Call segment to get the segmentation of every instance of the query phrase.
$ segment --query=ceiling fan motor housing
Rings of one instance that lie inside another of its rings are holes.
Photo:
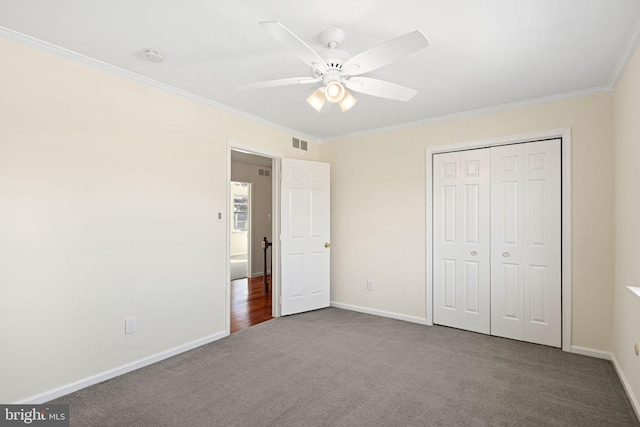
[[[319,52],[319,54],[325,61],[329,69],[324,72],[317,68],[313,68],[312,71],[315,78],[322,78],[324,84],[326,85],[330,82],[336,80],[341,82],[343,78],[342,71],[342,66],[351,56],[345,51],[338,49],[329,49]]]
[[[322,51],[318,52],[318,54],[326,63],[329,69],[328,71],[324,73],[320,70],[316,68],[313,68],[313,75],[318,78],[322,78],[325,85],[331,81],[340,80],[340,72],[344,63],[351,58],[351,55],[345,51],[338,48],[345,38],[345,33],[341,28],[333,27],[322,32],[319,37],[322,44],[328,48]]]
[[[329,49],[318,52],[318,53],[326,62],[330,69],[341,69],[342,65],[349,59],[352,57],[345,51],[335,48],[337,49]]]

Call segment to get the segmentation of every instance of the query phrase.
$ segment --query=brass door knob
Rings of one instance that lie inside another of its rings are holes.
[[[326,248],[328,248],[332,245],[329,243],[325,243],[324,246]]]

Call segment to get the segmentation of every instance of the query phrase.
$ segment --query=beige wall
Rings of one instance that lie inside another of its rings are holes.
[[[215,222],[215,210],[227,211],[227,142],[231,141],[291,157],[326,160],[332,164],[332,300],[424,320],[425,314],[425,147],[567,127],[573,128],[573,345],[605,351],[612,351],[614,251],[613,226],[613,97],[600,95],[329,142],[319,147],[310,143],[308,152],[292,149],[288,133],[110,74],[0,39],[0,227],[0,336],[4,341],[0,355],[0,403],[29,398],[193,341],[224,333],[226,312],[226,222]],[[628,353],[638,338],[638,303],[623,286],[640,282],[633,243],[640,230],[634,221],[638,212],[635,164],[639,131],[633,120],[638,114],[638,54],[616,93],[616,218],[617,224],[614,352],[637,393],[640,389],[638,359]],[[138,333],[124,336],[124,317],[138,318]],[[366,279],[374,280],[375,291],[366,291]]]
[[[638,244],[640,240],[640,63],[640,51],[637,51],[627,69],[616,90],[614,105],[614,129],[615,141],[614,148],[615,238],[615,298],[614,303],[613,354],[634,397],[636,411],[640,410],[638,403],[640,396],[640,358],[634,354],[634,343],[640,343],[640,299],[629,291],[625,286],[640,286],[640,250]]]
[[[426,319],[425,263],[425,152],[427,147],[493,138],[567,127],[572,129],[573,288],[572,315],[573,345],[606,352],[611,350],[613,261],[613,223],[612,96],[603,94],[507,111],[451,120],[376,134],[322,143],[320,153],[320,159],[331,163],[332,171],[332,274],[332,298],[334,302],[388,312],[417,320]],[[366,279],[374,280],[374,291],[366,290]]]
[[[270,167],[259,166],[251,164],[236,162],[231,162],[231,174],[232,180],[252,182],[251,213],[251,264],[249,267],[249,273],[250,277],[255,277],[262,276],[264,263],[264,253],[262,249],[262,238],[266,236],[268,241],[272,241],[272,202],[272,172],[269,177],[259,175],[259,169],[272,171]],[[270,271],[271,265],[268,259],[268,271]],[[268,256],[271,256],[271,250],[268,250]]]
[[[308,153],[290,148],[291,135],[115,75],[0,39],[0,254],[0,403],[24,400],[176,347],[225,333],[226,307],[227,148],[228,140],[292,157],[317,158],[317,144],[310,144]],[[124,336],[124,318],[136,316],[138,332]],[[215,221],[216,209],[225,213],[224,221]]]

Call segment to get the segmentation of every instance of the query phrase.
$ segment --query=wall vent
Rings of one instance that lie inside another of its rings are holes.
[[[308,142],[299,138],[293,137],[292,138],[292,147],[306,151],[308,150]]]

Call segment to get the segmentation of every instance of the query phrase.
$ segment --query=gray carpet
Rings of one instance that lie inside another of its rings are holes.
[[[53,403],[70,403],[71,426],[572,426],[636,426],[640,425],[610,362],[563,352],[557,349],[441,327],[429,327],[333,308],[303,314],[274,319],[239,332],[219,341],[64,397]]]
[[[248,259],[234,259],[232,258],[230,262],[230,280],[235,280],[248,277]]]

